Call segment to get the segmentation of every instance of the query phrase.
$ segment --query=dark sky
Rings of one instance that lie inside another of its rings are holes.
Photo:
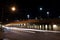
[[[39,17],[47,18],[47,16],[46,12],[49,11],[50,12],[49,17],[50,18],[58,18],[59,15],[60,17],[60,8],[59,4],[60,2],[57,0],[0,0],[0,16],[1,18],[3,12],[3,19],[6,20],[7,19],[11,20],[14,19],[12,20],[17,19],[26,19],[27,17],[25,16],[29,14],[31,19],[35,18],[36,17],[40,18]],[[16,12],[12,12],[10,9],[10,7],[13,7],[11,6],[16,6],[17,10]],[[42,7],[43,9],[41,12],[39,8]]]

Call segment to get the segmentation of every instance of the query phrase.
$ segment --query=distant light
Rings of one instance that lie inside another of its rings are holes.
[[[6,26],[1,26],[4,28]]]
[[[57,25],[53,25],[53,28],[57,28]]]
[[[36,20],[39,18],[35,17]]]
[[[40,24],[40,28],[41,30],[41,26]]]
[[[39,9],[42,10],[42,8]]]
[[[59,17],[60,19],[60,16]]]
[[[49,12],[46,13],[49,15]]]
[[[4,26],[10,26],[12,24],[7,24]]]
[[[19,22],[19,20],[15,20],[18,22]]]
[[[45,26],[46,30],[48,26],[46,24]]]
[[[7,21],[9,20],[7,19],[6,19]]]
[[[30,17],[29,13],[27,16],[28,20]]]
[[[17,9],[14,7],[12,7],[11,10],[14,11]]]

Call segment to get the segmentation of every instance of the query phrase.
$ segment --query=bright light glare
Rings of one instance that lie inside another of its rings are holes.
[[[31,15],[27,15],[27,18],[31,17],[29,16]]]
[[[53,25],[53,28],[57,28],[57,25]]]
[[[49,14],[49,12],[46,13]]]
[[[1,26],[4,28],[6,26]]]
[[[10,26],[12,24],[7,24],[4,26]]]
[[[45,25],[46,30],[47,29],[47,25]]]
[[[42,8],[39,9],[42,10]]]
[[[14,11],[17,9],[14,7],[11,8],[13,12]]]
[[[26,29],[22,28],[10,27],[5,27],[3,28],[14,30],[34,30],[32,29]]]
[[[43,30],[31,29],[22,28],[12,27],[6,27],[4,28],[13,30],[22,31],[26,31],[30,32],[31,30],[34,34],[36,32],[33,32],[34,31],[45,32],[49,32],[60,33],[60,31],[47,31],[49,30],[45,31],[47,30]],[[56,27],[58,25],[52,25]]]
[[[40,28],[41,30],[41,26],[40,24]]]

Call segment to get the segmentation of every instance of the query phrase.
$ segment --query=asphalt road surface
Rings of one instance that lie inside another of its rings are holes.
[[[24,31],[20,30],[21,31],[15,30],[11,30],[9,29],[5,31],[4,34],[4,39],[2,40],[60,40],[60,33],[48,32],[44,32],[32,31],[26,31],[22,30]]]

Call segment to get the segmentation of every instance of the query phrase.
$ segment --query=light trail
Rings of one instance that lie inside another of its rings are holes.
[[[51,32],[56,33],[60,33],[60,31],[53,31],[47,30],[43,30],[31,29],[23,28],[11,27],[4,27],[4,28],[12,30],[20,31],[31,32]]]

